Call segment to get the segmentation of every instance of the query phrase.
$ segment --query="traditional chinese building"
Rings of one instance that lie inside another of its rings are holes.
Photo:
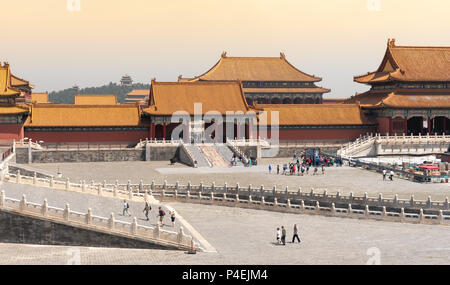
[[[24,134],[24,130],[23,125],[29,112],[29,108],[23,103],[22,103],[26,97],[30,96],[32,87],[28,82],[17,77],[11,74],[9,63],[4,62],[3,66],[0,62],[0,136],[0,140],[10,140],[23,138]]]
[[[127,95],[125,99],[125,103],[129,104],[133,104],[137,103],[141,105],[145,105],[148,104],[149,94],[150,93],[149,89],[135,89],[130,92]]]
[[[376,119],[378,123],[378,131],[382,133],[401,134],[450,133],[450,47],[397,46],[394,39],[388,41],[386,52],[380,65],[376,71],[354,77],[354,81],[372,86],[369,91],[356,95],[347,100],[346,103],[360,104],[368,116]]]
[[[31,102],[34,103],[43,104],[47,104],[52,103],[49,100],[49,96],[48,92],[42,93],[37,93],[33,92],[31,95]]]
[[[183,78],[179,75],[179,81],[234,81],[238,80],[242,81],[245,97],[249,106],[254,103],[263,104],[321,104],[324,93],[330,92],[330,90],[315,85],[323,79],[322,78],[302,72],[287,61],[284,53],[280,53],[280,57],[228,57],[225,51],[218,62],[209,70],[205,73],[194,78]]]
[[[185,140],[189,140],[194,137],[201,139],[227,138],[244,137],[248,138],[251,137],[252,124],[256,117],[256,113],[250,108],[246,102],[241,83],[237,81],[210,82],[206,81],[182,82],[158,82],[153,79],[150,89],[149,107],[143,110],[146,120],[150,125],[150,138],[155,139],[171,139],[173,130],[182,124],[185,128],[176,139],[182,138]],[[231,120],[232,129],[227,129],[226,119]],[[212,125],[215,125],[210,134],[204,132]],[[199,129],[202,133],[192,134]],[[177,116],[174,123],[174,115]],[[220,132],[221,136],[215,136]],[[201,128],[196,127],[201,124]]]
[[[359,106],[355,104],[327,104],[315,105],[317,104],[302,105],[276,104],[278,105],[258,105],[255,107],[267,113],[266,118],[259,116],[258,127],[266,126],[267,131],[267,138],[274,138],[273,130],[278,131],[278,140],[283,141],[301,140],[304,141],[310,140],[317,141],[350,141],[368,133],[375,133],[377,129],[377,125],[376,121],[367,117]],[[273,118],[278,115],[278,119]]]
[[[74,101],[75,105],[117,105],[117,96],[114,94],[76,94],[74,98]]]
[[[130,76],[126,74],[127,75],[122,76],[121,80],[120,82],[122,86],[131,86],[133,82],[131,77]]]

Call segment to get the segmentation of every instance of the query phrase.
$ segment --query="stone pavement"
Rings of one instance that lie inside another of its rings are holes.
[[[448,242],[450,235],[450,227],[413,224],[402,224],[385,222],[290,214],[225,207],[172,203],[173,207],[207,239],[218,251],[217,253],[199,253],[192,255],[177,251],[129,249],[46,246],[6,244],[0,244],[0,264],[66,264],[75,250],[79,250],[81,264],[220,264],[265,264],[269,265],[300,264],[356,264],[364,265],[373,256],[366,253],[370,248],[378,248],[380,264],[450,264],[450,247]],[[283,246],[274,244],[276,227],[282,225],[287,227],[287,245]],[[301,244],[290,244],[293,223],[299,224]]]
[[[179,183],[186,184],[189,180],[194,184],[204,183],[209,184],[214,181],[219,186],[226,182],[230,185],[238,183],[242,186],[251,185],[258,188],[261,184],[270,189],[275,185],[278,189],[282,189],[286,186],[293,190],[297,190],[299,186],[309,191],[311,187],[318,189],[328,188],[328,193],[332,194],[339,190],[344,195],[353,191],[355,195],[363,195],[365,191],[372,197],[377,197],[380,192],[385,198],[391,198],[397,193],[401,199],[409,199],[412,194],[416,199],[425,200],[430,194],[433,200],[443,200],[450,192],[450,183],[441,184],[431,183],[425,184],[412,182],[394,177],[394,181],[382,181],[381,174],[376,173],[361,169],[350,167],[334,167],[326,168],[324,175],[313,176],[312,174],[303,176],[290,176],[276,175],[276,164],[290,161],[288,159],[263,159],[257,167],[202,168],[192,168],[178,164],[171,167],[168,162],[126,162],[104,163],[72,163],[50,164],[32,164],[33,167],[54,172],[59,168],[64,176],[70,177],[71,181],[78,181],[84,179],[88,182],[92,179],[98,182],[105,180],[111,184],[117,179],[122,183],[126,183],[128,179],[137,184],[142,178],[145,183],[149,183],[153,180],[161,184],[166,180],[171,184]],[[268,174],[268,164],[269,160],[273,169],[272,174]]]
[[[147,221],[143,212],[144,206],[144,202],[129,201],[131,217],[127,215],[123,217],[123,200],[115,198],[103,197],[84,193],[37,187],[28,185],[5,182],[0,185],[0,190],[4,190],[7,198],[21,199],[24,193],[28,202],[32,202],[42,204],[46,198],[49,206],[61,208],[65,208],[66,203],[70,203],[70,209],[77,212],[87,213],[88,208],[92,208],[92,215],[109,218],[110,214],[114,213],[115,219],[121,221],[132,222],[135,215],[139,225],[150,226],[155,226],[157,222],[158,209],[158,205],[151,204],[152,209],[149,215],[150,221]],[[167,208],[163,206],[166,215],[164,219],[164,225],[162,229],[178,232],[180,224],[176,222],[176,227],[172,227],[169,215]],[[185,231],[187,235],[190,232]]]

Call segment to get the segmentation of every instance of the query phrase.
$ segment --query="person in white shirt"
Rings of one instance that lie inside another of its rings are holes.
[[[386,176],[387,172],[385,168],[383,171],[383,180],[386,180]]]
[[[389,178],[392,182],[393,180],[394,173],[391,169]]]

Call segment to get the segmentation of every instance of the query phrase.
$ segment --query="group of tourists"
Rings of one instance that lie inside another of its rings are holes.
[[[286,230],[283,225],[282,227],[281,225],[281,231],[280,228],[277,228],[277,235],[276,240],[277,238],[277,244],[280,244],[285,245],[286,243]],[[295,243],[295,240],[297,240],[299,244],[301,241],[298,235],[298,229],[297,224],[294,224],[293,232],[292,243]]]
[[[392,181],[393,181],[394,171],[392,170],[390,170],[389,175],[389,180]],[[387,180],[386,179],[387,174],[387,170],[385,169],[383,169],[383,181]]]
[[[297,176],[309,175],[310,169],[313,168],[313,175],[319,175],[319,168],[320,166],[321,173],[325,175],[325,166],[329,167],[332,166],[342,166],[343,163],[341,157],[327,157],[319,156],[314,159],[306,156],[298,157],[294,151],[294,158],[291,162],[283,164],[281,169],[279,164],[276,165],[276,173],[278,176],[281,172],[282,175],[299,175]],[[270,173],[272,173],[272,166],[270,163],[268,167]]]
[[[161,208],[163,207],[158,207],[158,213],[157,218],[159,218],[159,222],[157,223],[161,226],[164,226],[164,218],[166,215],[165,211]],[[150,214],[152,209],[151,205],[147,202],[145,202],[145,205],[143,211],[147,221],[150,221],[149,214]],[[128,200],[124,200],[123,209],[123,214],[121,215],[125,216],[126,214],[131,217],[130,208],[130,204],[126,201]],[[170,211],[169,213],[172,225],[172,227],[175,227],[175,211]]]

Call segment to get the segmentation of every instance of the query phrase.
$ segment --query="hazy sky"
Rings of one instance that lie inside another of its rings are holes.
[[[450,46],[450,0],[379,0],[379,10],[368,8],[368,1],[376,4],[377,0],[186,0],[81,0],[81,11],[72,13],[67,7],[67,0],[0,0],[1,25],[0,61],[9,60],[13,73],[32,82],[36,87],[35,91],[52,91],[70,87],[75,83],[82,87],[96,86],[117,81],[127,72],[135,81],[147,83],[154,77],[162,81],[176,81],[179,74],[187,77],[201,74],[214,65],[224,50],[231,56],[278,56],[282,50],[290,62],[303,71],[323,78],[319,85],[333,90],[325,96],[329,98],[342,98],[367,89],[367,87],[353,82],[353,76],[372,71],[377,68],[383,56],[388,38],[396,38],[397,45],[419,45]]]

